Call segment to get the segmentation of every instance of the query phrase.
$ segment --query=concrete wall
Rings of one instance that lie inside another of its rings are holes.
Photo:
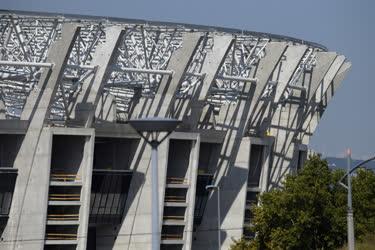
[[[265,145],[264,162],[256,192],[262,192],[278,187],[287,174],[293,173],[297,166],[300,146],[308,143],[325,108],[350,68],[350,63],[342,56],[315,48],[316,62],[311,69],[304,69],[299,88],[290,85],[291,80],[303,61],[310,45],[274,38],[266,45],[264,53],[248,69],[247,77],[257,79],[253,81],[237,81],[237,99],[223,104],[218,111],[208,104],[208,99],[226,63],[236,57],[230,54],[241,38],[225,32],[184,32],[180,38],[181,46],[172,53],[165,69],[173,71],[171,75],[164,75],[152,96],[142,96],[133,102],[129,113],[121,117],[116,112],[115,98],[108,94],[103,95],[102,91],[110,76],[127,28],[120,24],[105,28],[105,41],[97,46],[92,55],[91,66],[96,66],[95,72],[83,81],[81,91],[69,106],[72,111],[71,118],[63,122],[64,128],[49,127],[50,106],[53,102],[81,27],[74,24],[64,24],[60,40],[54,42],[48,52],[47,62],[54,63],[52,68],[43,70],[38,86],[29,96],[21,115],[21,120],[6,124],[1,123],[0,140],[0,167],[7,166],[17,168],[18,174],[9,221],[2,235],[0,249],[42,249],[44,244],[50,171],[63,171],[80,174],[82,182],[78,249],[85,249],[88,232],[91,179],[93,168],[129,169],[133,171],[123,219],[119,225],[99,225],[97,229],[97,249],[151,249],[151,194],[150,147],[143,138],[138,140],[134,130],[123,124],[115,124],[118,118],[125,120],[129,117],[174,117],[184,120],[176,132],[159,146],[159,203],[160,219],[163,214],[166,177],[184,177],[188,183],[185,234],[185,249],[217,249],[217,232],[221,231],[222,249],[228,249],[233,238],[238,239],[242,236],[244,221],[251,147],[255,144]],[[192,237],[197,172],[214,174],[214,182],[220,189],[220,206],[221,218],[218,227],[217,218],[218,192],[212,192],[209,196],[202,222]],[[199,52],[204,54],[200,68],[195,73],[202,74],[202,80],[185,95],[176,95]],[[105,138],[96,138],[94,126],[114,142],[104,145]],[[198,51],[207,34],[212,45],[203,52]],[[0,119],[5,119],[4,103],[0,100]],[[216,144],[208,144],[201,142],[203,135]],[[216,139],[217,132],[221,132],[221,137]],[[11,131],[19,130],[19,136]],[[291,92],[289,99],[284,97]],[[269,95],[263,94],[269,89]]]

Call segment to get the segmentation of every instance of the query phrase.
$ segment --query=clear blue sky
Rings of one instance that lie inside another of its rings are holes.
[[[375,0],[316,0],[312,1],[290,0],[260,0],[256,1],[216,0],[154,0],[150,1],[142,0],[127,1],[123,0],[0,0],[0,8],[5,9],[67,13],[143,19],[163,21],[179,22],[229,27],[291,36],[320,43],[326,46],[331,50],[345,55],[353,64],[352,69],[328,107],[311,142],[311,148],[330,156],[342,156],[346,147],[351,147],[355,158],[363,158],[375,154],[375,75],[375,42]]]

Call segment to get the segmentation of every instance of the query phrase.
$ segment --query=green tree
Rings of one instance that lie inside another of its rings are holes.
[[[283,184],[283,188],[273,190],[260,196],[260,205],[252,208],[254,216],[252,231],[257,233],[255,237],[250,243],[244,240],[236,241],[231,250],[240,249],[335,249],[343,245],[346,240],[346,190],[336,183],[344,175],[344,171],[331,171],[326,161],[317,156],[312,156],[298,175],[287,176]],[[353,198],[356,232],[356,236],[360,238],[367,233],[375,231],[375,174],[371,171],[361,169],[353,179]]]

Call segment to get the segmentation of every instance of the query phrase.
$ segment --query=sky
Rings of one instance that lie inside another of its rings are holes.
[[[328,106],[310,143],[311,148],[321,153],[325,156],[344,156],[345,148],[351,148],[355,159],[365,159],[375,154],[375,78],[372,74],[375,69],[375,49],[371,47],[375,39],[375,0],[316,0],[312,1],[292,0],[225,0],[184,0],[135,0],[131,1],[121,0],[0,0],[0,9],[48,12],[116,17],[187,23],[218,26],[285,35],[319,43],[325,45],[331,51],[335,51],[346,56],[352,63],[352,68],[331,102]]]

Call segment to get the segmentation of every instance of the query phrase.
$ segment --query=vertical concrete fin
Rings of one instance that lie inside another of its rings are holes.
[[[207,53],[201,72],[205,74],[205,78],[201,84],[200,92],[190,101],[189,106],[185,112],[184,119],[184,123],[188,124],[192,128],[196,127],[202,115],[204,103],[208,95],[211,86],[228,52],[231,48],[234,41],[234,37],[226,35],[214,35],[214,44],[212,50]],[[191,111],[190,112],[190,116],[187,116],[187,112]]]
[[[344,62],[340,69],[334,78],[332,82],[332,92],[331,94],[325,93],[327,97],[327,103],[330,101],[334,94],[337,90],[346,76],[346,75],[349,71],[350,70],[352,65],[351,62],[347,61],[348,62]]]
[[[287,87],[290,80],[297,68],[303,56],[307,49],[307,46],[303,45],[299,45],[297,46],[289,46],[285,52],[284,55],[286,58],[286,63],[284,69],[280,72],[280,76],[278,80],[278,82],[276,86],[276,91],[275,95],[274,102],[277,103],[280,101],[282,95]]]
[[[304,128],[307,130],[307,128],[311,122],[312,119],[315,114],[315,110],[316,108],[315,104],[321,102],[324,95],[337,72],[341,66],[345,59],[345,57],[343,56],[337,56],[332,63],[321,81],[321,82],[322,83],[317,86],[317,90],[315,92],[315,103],[310,103],[311,99],[309,99],[310,106],[309,106],[304,115],[304,119],[302,119],[301,123],[303,123],[298,126],[301,127],[302,125],[302,131],[305,131]],[[319,65],[320,61],[317,60],[317,68]],[[311,95],[309,96],[312,97],[314,93],[310,91]],[[314,72],[316,72],[315,70],[314,68]],[[314,78],[314,74],[313,72],[313,76]],[[319,52],[322,53],[324,52]],[[311,85],[312,86],[313,82]]]
[[[257,102],[259,98],[263,92],[264,88],[267,84],[270,77],[281,58],[287,47],[287,44],[284,42],[271,42],[265,48],[266,52],[266,56],[260,60],[255,77],[258,79],[256,88],[254,93],[254,97],[253,100]]]
[[[75,24],[64,24],[62,30],[62,35],[61,39],[53,44],[48,52],[47,62],[54,63],[54,67],[50,70],[44,71],[40,79],[41,92],[37,100],[33,100],[35,107],[31,110],[25,110],[29,113],[27,117],[31,117],[31,121],[17,156],[14,163],[14,167],[18,169],[18,175],[14,192],[12,206],[8,223],[9,232],[7,228],[4,238],[12,241],[13,249],[17,246],[17,249],[29,249],[30,245],[24,239],[30,238],[37,232],[44,232],[45,220],[47,205],[45,199],[35,199],[35,194],[42,196],[48,194],[48,183],[34,183],[32,176],[41,169],[33,167],[41,167],[41,160],[38,156],[38,151],[46,142],[43,138],[42,133],[45,119],[48,117],[48,110],[60,81],[75,40],[81,28]],[[27,211],[34,211],[41,211],[29,217]],[[44,241],[42,240],[37,243],[41,245],[34,249],[42,249]],[[45,237],[38,235],[37,240]]]
[[[309,103],[316,92],[318,88],[324,77],[330,68],[337,55],[335,52],[317,52],[316,55],[316,65],[313,69],[311,82],[310,85],[308,92],[308,103]]]
[[[27,100],[21,116],[21,120],[28,120],[33,119],[32,115],[37,113],[41,114],[41,112],[36,112],[36,109],[44,108],[46,112],[43,112],[43,117],[39,117],[43,123],[49,114],[49,107],[53,97],[57,91],[58,85],[62,78],[63,72],[71,51],[74,45],[75,38],[78,36],[80,29],[77,24],[64,24],[62,31],[61,39],[52,44],[48,52],[47,59],[46,61],[54,64],[52,70],[44,70],[38,83],[39,89],[32,93]]]
[[[93,57],[92,65],[98,66],[92,86],[91,87],[88,81],[83,84],[85,88],[83,94],[80,95],[80,99],[77,100],[77,104],[87,104],[82,106],[82,119],[86,121],[85,127],[91,127],[95,113],[100,97],[103,85],[107,80],[111,72],[108,68],[113,62],[116,58],[117,52],[117,48],[121,41],[122,36],[123,38],[124,30],[120,27],[107,27],[106,34],[106,42],[98,47]],[[79,110],[75,110],[76,113]],[[79,107],[77,105],[76,109]],[[92,107],[88,107],[88,105]]]
[[[276,67],[279,63],[282,56],[287,48],[287,43],[283,42],[272,42],[266,46],[266,56],[260,60],[255,77],[258,79],[252,100],[251,109],[251,114],[248,118],[248,123],[251,127],[255,121],[254,116],[258,110],[256,103],[257,104],[266,86]],[[249,128],[248,124],[245,128]]]
[[[344,62],[345,60],[345,56],[342,55],[338,55],[335,60],[332,64],[328,71],[324,77],[321,84],[316,92],[315,97],[316,95],[316,103],[320,103],[322,101],[322,97],[324,96],[328,89],[334,77],[337,73],[341,66]]]
[[[177,90],[189,65],[193,58],[195,52],[199,45],[199,43],[202,38],[202,34],[198,33],[188,33],[183,35],[182,42],[183,47],[174,52],[168,64],[167,69],[175,71],[171,79],[165,76],[163,78],[159,86],[156,94],[154,98],[151,106],[151,110],[150,114],[154,116],[165,117],[170,108]]]
[[[224,36],[214,35],[214,44],[211,52],[207,53],[207,55],[201,71],[201,72],[207,74],[202,84],[202,87],[199,96],[198,101],[204,101],[207,97],[208,92],[222,64],[223,63],[228,52],[231,48],[234,41],[233,37],[228,35]]]
[[[335,72],[332,72],[332,73],[327,80],[331,80],[330,83],[327,88],[320,100],[323,100],[324,95],[327,99],[327,105],[333,96],[334,93],[341,83],[345,77],[351,66],[351,62],[344,62],[343,64],[342,62],[340,69],[336,72],[337,66],[333,65],[331,66],[335,66]],[[308,144],[311,136],[315,131],[316,127],[318,126],[318,122],[322,113],[316,112],[315,110],[311,110],[311,112],[307,114],[305,119],[303,121],[302,131],[305,131],[301,134],[303,143]],[[328,93],[330,88],[331,86],[331,93]],[[342,59],[343,60],[345,59],[343,58],[339,60],[340,64]]]
[[[287,46],[287,44],[283,42],[272,42],[267,45],[265,49],[266,53],[265,57],[260,60],[257,68],[255,76],[258,80],[254,88],[251,88],[249,85],[253,83],[245,83],[244,90],[242,96],[246,95],[245,102],[240,99],[238,100],[237,105],[230,105],[226,108],[222,107],[218,116],[217,121],[218,124],[223,124],[227,121],[242,120],[249,122],[250,117],[254,114],[254,108],[265,88],[271,75],[281,58],[281,57]],[[235,122],[234,127],[236,127],[240,124],[236,123]],[[243,136],[243,132],[242,134],[237,136]],[[252,92],[251,89],[255,89]],[[224,124],[227,126],[230,124]],[[232,117],[235,115],[237,117]],[[248,127],[246,125],[244,128]]]

